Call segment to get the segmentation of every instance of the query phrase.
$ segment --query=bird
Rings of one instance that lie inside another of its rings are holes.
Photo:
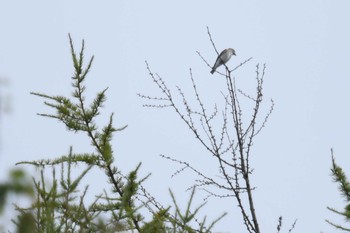
[[[213,74],[219,66],[220,66],[227,63],[230,59],[233,56],[231,55],[236,55],[235,50],[231,48],[226,48],[228,49],[224,49],[217,58],[215,63],[211,71],[211,74]]]

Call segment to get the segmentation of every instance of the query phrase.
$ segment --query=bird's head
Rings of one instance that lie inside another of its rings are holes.
[[[232,54],[236,56],[235,50],[231,48],[228,49],[230,50]]]

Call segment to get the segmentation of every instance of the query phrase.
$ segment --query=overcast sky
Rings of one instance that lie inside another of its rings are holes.
[[[30,91],[69,95],[71,91],[70,78],[73,72],[67,34],[71,34],[77,49],[84,38],[86,42],[86,58],[95,54],[95,61],[87,83],[87,92],[92,95],[108,86],[108,101],[99,122],[106,123],[110,112],[115,112],[115,126],[129,125],[127,129],[117,134],[112,141],[117,156],[116,163],[125,172],[135,167],[140,160],[143,164],[141,174],[153,173],[146,185],[163,202],[169,201],[168,187],[184,202],[189,194],[183,192],[195,177],[188,172],[171,180],[170,175],[179,167],[160,158],[159,153],[186,160],[205,169],[213,169],[204,152],[191,133],[171,109],[147,109],[142,107],[145,101],[137,97],[137,93],[156,95],[160,94],[149,78],[144,61],[148,61],[152,69],[160,74],[171,88],[178,85],[186,89],[189,84],[189,68],[193,69],[194,76],[203,95],[214,102],[223,81],[216,75],[211,75],[210,70],[197,55],[198,50],[209,62],[214,63],[216,56],[208,38],[206,29],[208,25],[219,51],[232,46],[238,54],[228,64],[232,67],[250,57],[255,58],[236,73],[238,85],[248,88],[254,78],[255,65],[259,63],[267,65],[264,87],[265,100],[274,99],[275,109],[266,127],[255,141],[252,162],[255,167],[253,178],[258,217],[263,232],[275,232],[278,216],[283,215],[287,228],[298,218],[295,232],[334,232],[323,220],[327,218],[338,220],[325,207],[330,206],[342,209],[344,205],[330,176],[331,155],[329,149],[334,148],[337,161],[350,174],[349,143],[350,113],[349,99],[350,1],[327,1],[321,0],[299,1],[154,1],[90,1],[86,0],[68,1],[10,1],[0,0],[0,77],[9,84],[0,86],[1,98],[10,96],[12,111],[0,114],[1,137],[0,160],[0,180],[4,180],[8,172],[17,161],[56,157],[67,153],[71,144],[76,152],[92,152],[86,135],[67,132],[64,126],[54,120],[38,117],[37,112],[51,112],[43,104],[41,99],[31,95]],[[212,199],[206,210],[209,217],[215,218],[225,211],[231,213],[218,224],[216,230],[223,232],[244,232],[239,213],[232,202]],[[95,170],[87,181],[97,189],[109,187],[100,180],[105,176],[103,172]]]

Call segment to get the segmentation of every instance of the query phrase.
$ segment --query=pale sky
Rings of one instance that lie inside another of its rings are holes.
[[[212,102],[221,101],[217,92],[223,85],[218,75],[211,75],[210,70],[197,55],[197,50],[211,63],[215,63],[216,55],[208,38],[206,29],[208,25],[219,50],[231,47],[236,50],[237,55],[227,64],[232,67],[250,57],[255,58],[236,73],[238,85],[248,89],[254,79],[255,65],[259,63],[267,65],[264,90],[266,104],[271,97],[275,102],[275,109],[266,127],[255,141],[252,159],[255,169],[253,177],[258,218],[263,232],[275,232],[278,217],[282,215],[285,221],[284,232],[298,218],[295,233],[336,231],[323,221],[327,218],[342,222],[341,218],[336,217],[325,208],[329,206],[341,209],[345,206],[330,176],[331,157],[329,149],[334,148],[337,161],[350,176],[349,142],[350,122],[349,88],[350,18],[350,1],[328,1],[320,0],[300,1],[171,1],[89,1],[85,0],[69,1],[10,1],[0,0],[0,78],[8,80],[8,85],[0,87],[0,95],[10,95],[12,112],[1,116],[0,180],[4,180],[8,172],[17,161],[56,157],[67,153],[71,144],[75,152],[92,152],[88,138],[84,135],[66,131],[63,125],[54,120],[38,117],[36,113],[50,112],[40,98],[30,95],[31,91],[67,95],[71,93],[70,77],[73,71],[68,42],[70,32],[78,50],[82,38],[86,43],[86,58],[95,54],[95,60],[87,84],[87,92],[92,95],[108,86],[107,101],[99,123],[106,124],[110,111],[115,113],[115,126],[129,125],[127,129],[114,136],[113,143],[117,164],[125,173],[142,161],[141,174],[153,173],[145,185],[165,204],[170,200],[168,188],[172,189],[182,202],[186,201],[189,194],[184,191],[195,177],[188,172],[171,179],[178,166],[160,158],[159,153],[188,161],[203,169],[214,169],[207,154],[195,139],[193,135],[171,109],[148,109],[141,106],[146,102],[138,97],[137,93],[158,95],[159,91],[149,79],[144,60],[148,61],[153,71],[158,72],[173,89],[177,84],[190,92],[189,67],[192,69],[201,93]],[[219,232],[245,232],[235,201],[211,199],[204,213],[212,219],[226,211],[230,214],[220,222],[215,229]],[[96,190],[108,187],[102,171],[94,170],[86,182]],[[201,196],[198,192],[198,204]]]

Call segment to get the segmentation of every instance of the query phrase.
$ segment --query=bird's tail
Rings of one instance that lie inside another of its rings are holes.
[[[213,74],[215,71],[215,69],[213,68],[210,73]]]

